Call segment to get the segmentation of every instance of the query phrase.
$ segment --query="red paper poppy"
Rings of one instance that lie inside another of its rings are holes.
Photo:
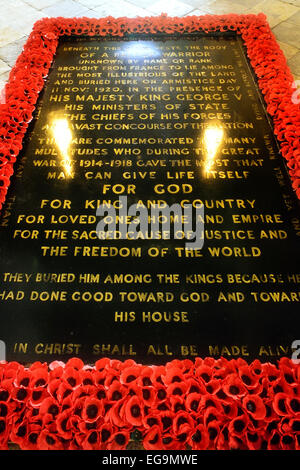
[[[187,433],[187,428],[189,428],[189,432],[195,427],[195,423],[193,418],[192,417],[188,412],[184,411],[180,411],[176,413],[174,418],[172,427],[174,435],[177,436],[183,433]]]
[[[205,364],[204,364],[197,368],[195,372],[195,376],[202,380],[204,384],[206,384],[211,381],[211,380],[213,377],[214,369]]]
[[[266,414],[266,408],[263,401],[259,396],[255,395],[251,395],[244,397],[242,402],[244,410],[251,415],[254,419],[259,420],[261,420],[265,418]]]
[[[57,415],[56,422],[58,432],[61,437],[66,440],[70,440],[71,439],[73,434],[72,423],[70,419],[72,415],[72,409],[68,409]]]
[[[142,402],[147,406],[152,407],[156,401],[156,392],[154,388],[152,387],[137,387],[137,394],[141,402]]]
[[[209,444],[209,436],[207,430],[203,425],[204,424],[200,424],[194,428],[192,431],[187,441],[192,450],[204,450],[208,448]]]
[[[140,387],[149,387],[153,385],[152,378],[153,372],[151,367],[143,367],[139,376],[137,379],[137,385]]]
[[[268,450],[277,450],[281,449],[281,436],[277,430],[275,429],[274,429],[269,437],[267,446]]]
[[[14,388],[12,391],[12,398],[18,402],[23,403],[27,402],[30,399],[31,393],[29,389],[22,387],[17,387],[19,388]]]
[[[157,425],[153,425],[150,429],[145,435],[143,439],[143,447],[147,450],[161,450],[163,447],[162,440],[162,436],[160,427]]]
[[[120,382],[123,384],[128,384],[136,381],[139,376],[141,369],[141,367],[137,366],[132,366],[130,367],[122,370],[120,377]]]
[[[88,396],[84,402],[84,404],[82,413],[82,417],[86,422],[91,423],[97,421],[98,418],[103,415],[103,402],[95,398],[89,398]]]
[[[162,437],[162,450],[182,450],[182,445],[175,436],[170,433],[164,433]]]
[[[170,410],[174,412],[175,413],[177,413],[181,411],[186,411],[185,401],[185,397],[175,396],[171,396],[169,400],[170,404]]]
[[[168,386],[175,383],[179,383],[184,381],[184,376],[182,371],[179,367],[175,367],[175,365],[172,366],[174,367],[168,366],[170,367],[166,367],[166,370],[165,375],[162,375],[162,380],[165,385]]]
[[[44,414],[48,414],[52,416],[54,418],[58,415],[60,411],[60,407],[58,402],[53,398],[51,397],[47,397],[42,403],[39,410],[40,415],[43,416]]]
[[[62,441],[58,438],[56,434],[50,432],[46,429],[43,429],[40,433],[37,439],[38,448],[41,450],[63,450],[63,445]]]
[[[74,389],[76,389],[81,383],[81,378],[80,374],[78,370],[72,367],[66,367],[64,370],[62,378],[66,383],[67,387]]]
[[[99,450],[101,446],[100,441],[100,435],[98,431],[96,430],[92,430],[86,433],[85,432],[85,437],[81,443],[83,450]]]
[[[105,449],[108,443],[113,439],[114,429],[112,425],[108,423],[103,423],[99,428],[99,432],[101,447],[103,449]]]
[[[166,389],[167,395],[169,398],[173,396],[179,396],[184,397],[186,393],[187,389],[187,386],[185,382],[177,382],[170,384]]]
[[[32,389],[31,388],[30,393],[29,402],[32,407],[35,408],[39,408],[41,404],[49,395],[45,387],[36,387]]]
[[[109,450],[120,450],[125,449],[129,441],[130,435],[131,434],[127,431],[118,431],[113,434],[112,433],[111,439],[107,444],[106,448]]]
[[[125,398],[122,400],[118,401],[105,410],[105,414],[104,418],[105,422],[109,422],[117,428],[123,428],[126,422],[124,405],[126,400]]]
[[[230,422],[228,426],[229,434],[235,437],[240,438],[244,436],[246,432],[249,420],[249,419],[245,414],[241,414],[243,415],[238,416],[233,420]]]
[[[191,393],[186,396],[186,409],[191,412],[194,413],[198,413],[202,407],[202,395],[198,393]]]
[[[287,395],[283,393],[277,393],[274,398],[273,403],[273,407],[275,412],[280,416],[287,416],[291,415],[290,408],[289,410],[288,403],[288,399],[289,399],[288,395]]]
[[[31,369],[31,375],[30,386],[34,388],[36,387],[40,388],[43,387],[47,387],[48,383],[49,373],[48,375],[48,370],[44,367],[37,367],[33,369]]]
[[[158,426],[162,431],[163,427],[160,419],[159,412],[151,412],[146,415],[144,413],[143,420],[143,425],[146,430],[155,426]]]
[[[110,402],[116,402],[121,400],[125,397],[127,396],[127,388],[123,385],[119,383],[121,382],[116,381],[112,383],[112,384],[107,391],[107,397]]]
[[[133,426],[137,426],[137,427],[142,425],[143,417],[143,402],[139,400],[139,398],[135,396],[132,396],[124,405],[124,415],[125,419],[128,424]]]
[[[231,396],[229,397],[239,399],[247,394],[247,390],[241,379],[233,374],[230,374],[225,380],[223,384],[222,388],[226,395]]]

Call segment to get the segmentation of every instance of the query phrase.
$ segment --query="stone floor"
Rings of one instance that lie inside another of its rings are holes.
[[[300,0],[181,0],[51,0],[0,0],[0,90],[6,81],[10,71],[22,49],[35,21],[43,17],[59,16],[70,17],[78,16],[103,17],[110,15],[117,17],[122,16],[130,17],[156,15],[164,12],[171,16],[200,15],[204,14],[249,13],[255,13],[264,12],[281,47],[287,59],[292,72],[296,80],[300,80]]]

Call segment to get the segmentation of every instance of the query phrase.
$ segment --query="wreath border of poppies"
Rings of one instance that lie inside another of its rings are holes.
[[[100,19],[80,18],[45,18],[36,22],[30,35],[22,51],[10,73],[8,82],[5,86],[4,93],[5,103],[0,104],[0,211],[3,206],[14,170],[14,164],[22,148],[23,140],[29,124],[32,119],[38,97],[43,88],[61,36],[74,36],[121,37],[132,34],[169,34],[225,32],[232,31],[240,35],[246,47],[248,57],[256,76],[259,87],[264,97],[267,111],[272,118],[274,131],[280,146],[280,151],[286,162],[294,191],[300,200],[300,106],[293,102],[294,80],[285,58],[266,20],[266,16],[262,13],[257,15],[213,15],[178,17],[171,18],[164,14],[158,17],[118,18],[109,17]]]
[[[103,357],[92,366],[85,364],[78,358],[72,358],[66,363],[56,361],[49,364],[36,362],[27,367],[16,362],[0,362],[0,449],[8,449],[11,442],[26,450],[125,449],[130,441],[137,441],[147,450],[256,449],[300,449],[300,366],[287,358],[280,359],[277,365],[255,361],[249,364],[243,359],[210,358],[190,360],[175,360],[161,366],[150,366],[138,364],[132,360],[120,361]],[[0,105],[0,210],[4,204],[14,167],[39,96],[43,88],[61,36],[77,36],[120,37],[132,34],[208,33],[234,31],[242,37],[269,114],[272,118],[274,131],[287,164],[293,188],[300,200],[300,106],[292,102],[294,79],[287,65],[286,60],[263,14],[255,15],[212,15],[171,18],[163,14],[157,17],[129,18],[46,18],[37,22],[11,72],[5,88],[5,103]]]
[[[12,442],[24,450],[125,450],[132,442],[146,450],[300,450],[300,365],[287,358],[281,358],[277,365],[256,360],[249,364],[243,359],[210,358],[190,360],[174,360],[164,365],[141,365],[131,359],[122,361],[103,358],[97,361],[94,366],[85,364],[80,358],[71,358],[66,363],[55,361],[49,364],[36,362],[27,367],[15,362],[0,363],[0,449],[6,450]]]

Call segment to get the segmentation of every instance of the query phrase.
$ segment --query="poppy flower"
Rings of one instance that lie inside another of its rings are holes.
[[[204,450],[208,448],[209,444],[209,436],[207,430],[203,425],[204,424],[200,424],[194,428],[191,432],[187,442],[192,449],[193,450]]]
[[[40,407],[40,415],[42,416],[45,414],[50,414],[54,419],[59,414],[60,408],[59,404],[54,398],[50,397],[47,397],[42,403]]]
[[[203,422],[206,427],[211,423],[214,422],[220,423],[224,421],[224,416],[216,407],[210,406],[202,410],[204,411],[203,418]]]
[[[146,405],[151,407],[152,406],[153,406],[156,401],[156,393],[153,387],[137,387],[137,394],[140,400]]]
[[[105,387],[110,388],[114,382],[119,383],[120,385],[119,378],[119,372],[114,370],[115,369],[110,369],[106,371],[105,376],[104,383],[103,383]]]
[[[72,388],[73,389],[78,388],[81,383],[81,378],[80,374],[78,370],[72,367],[66,367],[64,370],[62,377],[65,382],[66,382],[67,386]]]
[[[294,370],[291,368],[282,363],[280,369],[281,374],[282,378],[284,381],[288,386],[297,385],[297,379],[295,376],[295,370]]]
[[[258,383],[258,377],[252,373],[252,369],[248,366],[244,366],[239,368],[238,372],[241,379],[246,388],[250,390],[256,388],[256,387]]]
[[[1,402],[5,402],[9,400],[11,396],[13,387],[13,379],[5,379],[0,382],[0,400]]]
[[[22,447],[23,442],[27,440],[28,430],[28,424],[25,419],[25,421],[17,422],[13,424],[12,430],[10,434],[10,439],[15,443]]]
[[[101,445],[100,442],[100,436],[98,431],[96,430],[92,430],[87,433],[85,433],[85,437],[82,442],[81,445],[83,450],[99,450]]]
[[[276,367],[276,366],[270,363],[265,363],[263,364],[262,365],[262,369],[264,377],[266,377],[269,383],[271,383],[277,380],[280,376],[280,372]]]
[[[171,385],[171,384],[183,382],[185,379],[181,369],[173,366],[174,367],[166,367],[165,374],[161,376],[162,378],[163,383],[167,386]]]
[[[66,440],[70,440],[71,439],[73,434],[72,425],[70,418],[72,415],[72,411],[71,409],[67,409],[57,415],[56,420],[57,430],[59,434],[62,438]]]
[[[152,369],[152,375],[151,379],[154,386],[158,386],[159,387],[164,384],[162,377],[165,373],[165,367],[163,366],[153,366]]]
[[[112,425],[108,423],[103,423],[99,428],[99,433],[101,446],[102,450],[104,450],[109,442],[111,441],[113,437],[112,437],[115,431]]]
[[[281,449],[284,450],[294,450],[295,448],[295,436],[292,434],[285,434],[281,436],[280,445],[281,443]]]
[[[97,420],[103,413],[103,403],[99,400],[95,398],[92,398],[88,397],[84,402],[84,404],[82,412],[82,417],[86,422],[91,423],[97,421]]]
[[[230,374],[224,381],[222,388],[226,395],[227,395],[232,398],[239,399],[247,394],[247,392],[246,388],[244,384],[240,378],[232,374]]]
[[[161,411],[159,414],[159,418],[161,425],[161,426],[163,433],[167,432],[171,429],[173,425],[173,421],[175,417],[175,415],[173,412],[166,410],[168,411]]]
[[[288,399],[289,399],[288,395],[287,395],[283,393],[277,393],[274,398],[273,403],[273,408],[277,415],[282,416],[288,416],[292,413],[291,412],[288,406]]]
[[[120,377],[120,382],[123,384],[128,384],[136,381],[139,376],[141,368],[142,367],[136,366],[132,366],[122,370]]]
[[[159,414],[159,412],[151,412],[146,415],[144,413],[143,417],[142,422],[146,430],[155,426],[157,426],[161,428],[162,431],[162,426]]]
[[[191,393],[187,395],[185,401],[186,405],[186,409],[191,412],[197,413],[201,410],[202,406],[201,402],[202,400],[202,395],[198,393]]]
[[[93,374],[93,380],[95,385],[102,386],[104,387],[105,382],[106,374],[105,370],[101,371],[95,371]]]
[[[177,395],[178,396],[171,396],[169,400],[171,406],[170,407],[171,411],[175,412],[173,413],[177,413],[180,411],[186,411],[185,401],[185,397],[181,397]]]
[[[195,376],[202,380],[204,384],[210,382],[213,376],[214,370],[213,368],[205,364],[202,365],[196,369],[195,374]]]
[[[31,393],[29,389],[22,387],[16,387],[12,389],[12,398],[18,402],[24,403],[28,401],[30,397]]]
[[[123,385],[121,384],[117,381],[116,381],[112,383],[107,391],[107,399],[111,402],[116,402],[123,399],[123,398],[127,396],[127,388]]]
[[[104,421],[107,422],[111,423],[113,425],[117,428],[122,428],[124,425],[125,419],[126,419],[124,415],[125,414],[124,405],[124,401],[125,399],[118,401],[108,407],[107,408],[107,404],[104,408]]]
[[[201,409],[206,410],[211,407],[215,409],[214,410],[219,412],[220,413],[224,412],[223,411],[222,405],[220,401],[214,396],[206,394],[201,397]]]
[[[47,387],[49,375],[47,370],[43,367],[39,367],[35,368],[31,371],[30,386],[34,388],[38,387],[39,388],[43,387]]]
[[[249,420],[245,414],[238,416],[230,422],[228,426],[229,434],[238,438],[244,436],[247,429],[248,424]]]
[[[67,383],[68,382],[64,380],[60,381],[60,382],[56,391],[56,396],[58,401],[61,402],[66,398],[72,395],[74,391],[73,387]]]
[[[228,450],[230,449],[229,440],[229,436],[228,427],[225,425],[220,431],[218,436],[215,442],[215,449],[220,450]]]
[[[281,436],[277,430],[278,429],[274,429],[271,434],[268,440],[267,447],[268,450],[277,450],[281,449]]]
[[[79,370],[80,383],[85,386],[90,385],[95,385],[94,379],[94,375],[92,370],[80,369],[82,370]]]
[[[49,367],[49,382],[53,381],[53,380],[57,379],[61,380],[62,374],[63,376],[64,368],[61,366],[53,367],[53,369],[50,368],[50,365]]]
[[[152,367],[142,367],[139,377],[137,379],[137,385],[140,387],[149,387],[153,385],[152,378],[153,372],[151,368]]]
[[[28,371],[24,369],[19,369],[17,372],[14,382],[15,387],[22,388],[28,388],[30,384],[31,375],[30,371]]]
[[[223,401],[221,402],[224,416],[229,419],[232,419],[236,417],[238,413],[238,410],[237,401],[233,399],[229,400]]]
[[[162,445],[161,449],[164,450],[182,450],[182,446],[181,444],[175,436],[170,433],[164,433],[162,437]]]
[[[221,386],[221,381],[217,379],[213,379],[211,380],[205,384],[206,390],[206,392],[212,395],[217,394],[219,390],[220,392]]]
[[[68,399],[72,401],[74,401],[78,399],[76,398],[92,397],[96,397],[97,391],[100,389],[94,385],[84,385],[82,384],[81,386],[72,391],[72,393],[67,396],[67,397],[62,400],[64,401]]]
[[[161,428],[157,425],[153,425],[150,429],[144,436],[143,441],[143,445],[144,449],[149,450],[161,450],[162,448],[162,439]]]
[[[49,395],[45,387],[37,387],[30,390],[30,394],[29,401],[30,405],[34,408],[39,408],[41,404],[45,399],[49,397]]]
[[[95,369],[100,372],[104,371],[110,363],[110,359],[108,358],[101,358],[95,362]]]
[[[190,378],[185,381],[187,387],[187,391],[186,394],[198,393],[199,394],[207,394],[206,386],[204,385],[203,381],[195,380],[194,378]]]
[[[178,436],[182,432],[183,426],[185,429],[189,428],[190,430],[194,428],[195,423],[193,418],[192,418],[188,412],[184,411],[181,411],[176,413],[173,421],[172,427],[174,435]]]
[[[137,427],[142,425],[143,415],[143,405],[141,401],[136,396],[132,396],[125,404],[124,402],[124,417],[127,423],[133,426],[137,426]]]
[[[6,449],[7,447],[7,443],[9,435],[9,427],[7,426],[6,419],[2,418],[0,418],[0,449]]]
[[[159,402],[165,402],[168,397],[167,393],[166,388],[162,386],[158,386],[155,390],[156,396],[156,400]]]
[[[110,440],[109,441],[106,446],[107,450],[121,450],[126,448],[128,444],[130,438],[130,434],[129,431],[118,431],[113,433]]]
[[[42,429],[37,439],[38,448],[41,450],[63,450],[63,444],[62,442],[56,434],[52,432],[50,432],[46,429]]]
[[[186,393],[187,389],[187,386],[185,382],[175,382],[167,386],[166,390],[167,394],[168,397],[175,396],[180,396],[184,397]]]
[[[75,358],[70,358],[67,362],[65,367],[68,368],[74,369],[78,371],[80,371],[84,366],[84,362],[79,358],[73,357]]]
[[[37,425],[34,423],[28,423],[28,427],[26,439],[22,439],[19,444],[21,449],[24,450],[38,450],[38,445],[37,443],[38,437],[41,431],[41,426]]]
[[[265,418],[266,414],[266,408],[262,399],[257,395],[250,395],[245,397],[244,397],[242,402],[244,410],[246,410],[253,418],[257,420],[261,420]]]

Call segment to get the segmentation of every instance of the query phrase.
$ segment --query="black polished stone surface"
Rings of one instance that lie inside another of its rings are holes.
[[[213,357],[242,357],[248,360],[274,361],[281,356],[291,356],[293,341],[299,338],[299,305],[300,293],[299,254],[300,219],[299,206],[294,194],[258,89],[240,40],[234,36],[112,40],[66,39],[60,45],[24,145],[1,219],[0,245],[0,339],[6,343],[7,359],[25,362],[63,360],[76,355],[91,363],[104,356],[121,359],[131,358],[146,363],[163,363],[174,358]],[[168,204],[199,201],[204,204],[205,236],[202,250],[185,251],[185,240],[166,239],[100,240],[94,235],[99,218],[96,214],[97,201],[118,201],[119,195],[128,197],[128,206],[139,201],[164,201]]]

